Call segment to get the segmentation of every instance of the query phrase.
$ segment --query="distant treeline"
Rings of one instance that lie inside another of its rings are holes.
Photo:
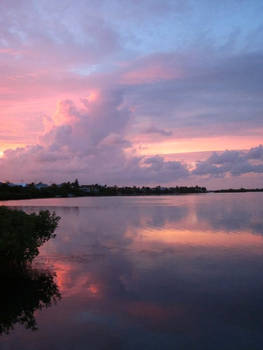
[[[216,190],[212,192],[219,193],[230,193],[235,192],[233,193],[239,192],[237,193],[242,192],[263,192],[263,188],[247,189],[243,188],[235,189],[229,188],[231,189],[226,189]]]
[[[188,187],[187,186],[165,187],[158,186],[154,187],[141,187],[133,186],[131,187],[127,186],[123,187],[102,185],[95,184],[89,185],[84,185],[80,186],[77,179],[73,182],[67,182],[60,184],[45,185],[41,183],[33,184],[35,183],[18,185],[9,183],[0,183],[0,200],[23,199],[43,198],[66,197],[93,196],[107,196],[130,195],[159,195],[176,194],[199,193],[203,193],[207,192],[205,187],[194,186]]]

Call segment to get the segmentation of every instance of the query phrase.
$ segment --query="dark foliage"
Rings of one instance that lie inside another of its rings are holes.
[[[7,334],[13,329],[16,324],[22,325],[27,329],[36,330],[37,326],[34,314],[36,310],[40,310],[48,307],[57,302],[61,297],[57,286],[54,280],[54,275],[47,271],[42,271],[34,269],[28,266],[11,268],[9,265],[2,264],[0,270],[1,287],[0,290],[0,335]]]
[[[58,224],[60,218],[55,215],[55,213],[51,213],[47,210],[41,211],[37,214],[36,213],[28,214],[21,210],[15,210],[2,206],[0,209],[0,263],[19,265],[31,262],[37,256],[39,252],[38,248],[49,239],[55,237],[54,232]]]

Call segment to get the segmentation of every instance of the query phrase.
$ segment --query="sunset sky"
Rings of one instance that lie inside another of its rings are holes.
[[[95,183],[125,185],[204,185],[210,189],[234,187],[263,187],[263,2],[259,0],[96,0],[1,0],[0,5],[0,108],[1,113],[0,136],[0,181],[27,182],[59,182],[79,180],[81,184]]]

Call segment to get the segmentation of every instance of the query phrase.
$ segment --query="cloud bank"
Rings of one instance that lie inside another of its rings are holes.
[[[198,162],[193,174],[198,175],[223,176],[227,174],[237,176],[249,173],[256,173],[260,174],[263,173],[263,146],[259,145],[258,147],[252,148],[248,151],[231,151],[227,150],[220,154],[214,152],[206,161]]]
[[[123,96],[118,91],[112,92],[100,90],[96,90],[87,97],[82,99],[78,107],[72,100],[64,100],[59,103],[53,118],[49,120],[48,128],[40,138],[39,143],[35,145],[6,150],[0,161],[2,179],[11,180],[60,182],[77,178],[83,183],[130,184],[176,184],[177,180],[189,182],[193,176],[222,177],[227,175],[238,176],[249,173],[261,174],[263,170],[263,145],[253,148],[248,151],[226,151],[222,153],[213,153],[207,160],[198,162],[194,168],[182,161],[169,161],[160,155],[146,156],[139,155],[134,151],[133,146],[127,137],[133,116],[129,108],[125,105]],[[163,131],[153,129],[149,132],[163,133]]]

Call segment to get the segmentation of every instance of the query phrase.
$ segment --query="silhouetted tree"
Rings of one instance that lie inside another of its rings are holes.
[[[32,261],[34,257],[38,255],[39,251],[38,248],[45,242],[51,238],[55,237],[54,232],[58,224],[59,218],[55,213],[51,213],[47,210],[41,211],[37,214],[36,213],[28,214],[21,210],[13,210],[3,206],[0,209],[0,261],[8,262],[11,264],[24,264]]]
[[[78,179],[75,179],[74,184],[73,182],[73,187],[78,188],[79,188],[79,183]]]

